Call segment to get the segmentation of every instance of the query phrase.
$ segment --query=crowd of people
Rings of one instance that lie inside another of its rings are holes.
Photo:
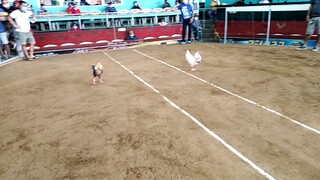
[[[8,59],[12,57],[12,50],[14,50],[18,53],[18,52],[22,51],[26,60],[33,60],[37,57],[34,56],[34,50],[35,40],[30,27],[30,17],[32,17],[32,22],[36,22],[36,17],[32,10],[32,6],[28,5],[25,1],[15,1],[11,6],[8,0],[1,0],[2,3],[0,7],[0,36],[1,46],[0,51],[1,57],[1,61]],[[29,44],[29,51],[27,48],[27,44]]]

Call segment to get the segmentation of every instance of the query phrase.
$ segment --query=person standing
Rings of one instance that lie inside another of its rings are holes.
[[[27,59],[28,60],[33,60],[37,58],[34,55],[34,47],[36,42],[34,37],[30,30],[31,30],[29,17],[33,17],[32,21],[36,22],[36,17],[34,13],[30,11],[26,10],[28,9],[27,4],[25,1],[19,1],[18,3],[18,7],[19,9],[13,11],[8,17],[9,21],[16,30],[17,32],[18,39],[21,43],[23,52]],[[29,53],[26,48],[27,42],[28,44],[29,42],[30,46]]]
[[[5,49],[7,53],[7,58],[5,55],[2,49],[2,46],[0,48],[1,49],[0,52],[3,59],[11,58],[10,46],[9,45],[8,34],[4,24],[3,21],[7,21],[6,20],[8,13],[4,12],[4,11],[1,7],[0,9],[0,14],[1,12],[0,19],[1,17],[0,24],[0,37],[1,45],[3,45],[5,46]],[[6,13],[6,15],[5,15],[2,13]]]
[[[194,40],[199,40],[200,37],[198,37],[199,33],[199,31],[203,30],[202,29],[202,26],[198,16],[196,13],[194,16],[194,20],[192,24],[192,27],[194,36]]]
[[[10,13],[9,14],[15,10],[17,9],[13,6],[10,6],[10,4],[8,0],[1,0],[2,4],[1,3],[0,8],[2,8],[4,12]]]
[[[192,7],[188,2],[188,0],[183,0],[183,1],[177,8],[181,11],[182,19],[182,38],[181,43],[182,45],[186,43],[185,38],[187,29],[188,27],[188,36],[187,43],[190,44],[191,42],[191,27],[193,20],[193,11]]]
[[[215,7],[220,5],[220,0],[212,0],[212,2],[210,4],[211,9],[210,9],[208,13],[209,17],[212,22],[212,26],[214,29],[215,23],[217,12],[217,7]]]
[[[297,48],[297,50],[307,50],[307,44],[310,39],[311,36],[314,32],[316,28],[317,32],[316,30],[318,37],[316,44],[312,49],[312,51],[316,51],[315,52],[319,50],[320,36],[320,1],[318,0],[311,0],[311,4],[308,11],[306,18],[306,20],[308,23],[308,24],[304,41],[303,45]]]

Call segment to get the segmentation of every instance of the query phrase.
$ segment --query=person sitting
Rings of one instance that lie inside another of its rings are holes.
[[[110,2],[112,1],[108,2],[108,5],[105,10],[106,13],[112,13],[110,14],[117,12],[116,8],[112,6],[112,2]],[[109,20],[111,27],[114,23],[114,21],[119,21],[121,26],[122,26],[122,20],[120,19],[115,19],[113,20],[109,19]]]
[[[170,2],[169,4],[168,0],[165,0],[165,3],[163,5],[163,9],[166,8],[171,7]]]
[[[80,14],[81,12],[82,11],[78,8],[77,4],[74,4],[73,7],[72,13],[70,14]]]
[[[259,4],[266,4],[270,3],[269,0],[263,0],[259,1]]]
[[[81,0],[80,3],[80,5],[91,5],[85,0]]]
[[[234,3],[232,4],[235,5],[245,5],[245,0],[240,0]]]
[[[129,37],[128,35],[127,40],[132,41],[136,41],[140,39],[135,35],[134,34],[134,33],[131,29],[129,32]]]
[[[169,24],[166,22],[165,23],[165,19],[163,18],[162,18],[160,23],[157,23],[161,26],[165,26]]]
[[[134,0],[133,4],[134,4],[132,8],[133,9],[138,9],[142,10],[142,9],[136,0],[135,2]]]
[[[38,12],[38,15],[43,15],[47,14],[48,11],[44,8],[44,4],[41,4],[40,8]]]
[[[108,2],[108,6],[106,7],[105,12],[107,12],[112,13],[117,12],[116,8],[112,6],[112,2],[110,2],[112,1]]]
[[[70,27],[70,31],[73,31],[71,32],[76,31],[77,31],[81,30],[76,23],[73,23],[71,29]]]
[[[68,14],[72,14],[73,10],[73,6],[74,6],[72,2],[69,2],[68,4],[68,8],[66,10]]]
[[[196,13],[194,16],[194,21],[192,23],[192,28],[194,36],[195,41],[196,40],[199,40],[198,34],[200,33],[198,32],[202,30],[202,26],[198,16]]]

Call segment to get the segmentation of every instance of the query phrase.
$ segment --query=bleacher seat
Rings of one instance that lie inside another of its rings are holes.
[[[145,37],[144,40],[150,40],[155,39],[155,37]]]
[[[165,10],[162,8],[154,8],[152,11],[156,13],[163,12]]]
[[[60,46],[74,46],[76,44],[72,43],[65,43]]]
[[[131,12],[129,13],[135,14],[142,13],[142,10],[138,9],[133,9],[129,11]]]
[[[127,14],[131,12],[128,10],[122,9],[124,10],[120,10],[116,12],[119,14]]]
[[[173,8],[169,7],[165,8],[164,7],[164,11],[169,12],[175,10]]]
[[[158,37],[160,39],[168,38],[170,37],[166,35],[163,35]]]
[[[152,9],[148,8],[143,9],[141,10],[143,14],[144,13],[151,13],[152,11]]]

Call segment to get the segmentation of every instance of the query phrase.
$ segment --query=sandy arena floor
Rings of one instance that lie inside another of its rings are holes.
[[[146,46],[123,50],[45,57],[33,62],[19,61],[0,67],[0,180],[47,179],[184,179],[265,179],[270,178],[294,180],[311,179],[320,179],[320,55],[311,51],[297,51],[291,47],[275,47],[213,44],[194,44],[185,46],[176,45]],[[186,50],[201,51],[203,62],[198,66],[198,70],[188,75],[189,68],[184,56]],[[100,60],[105,68],[104,83],[91,87],[91,64],[95,64]],[[157,93],[133,76],[130,71],[159,91]],[[174,107],[173,102],[192,116],[187,116]],[[202,123],[205,130],[191,119]],[[168,63],[171,67],[157,60]],[[226,145],[220,142],[224,140]]]

